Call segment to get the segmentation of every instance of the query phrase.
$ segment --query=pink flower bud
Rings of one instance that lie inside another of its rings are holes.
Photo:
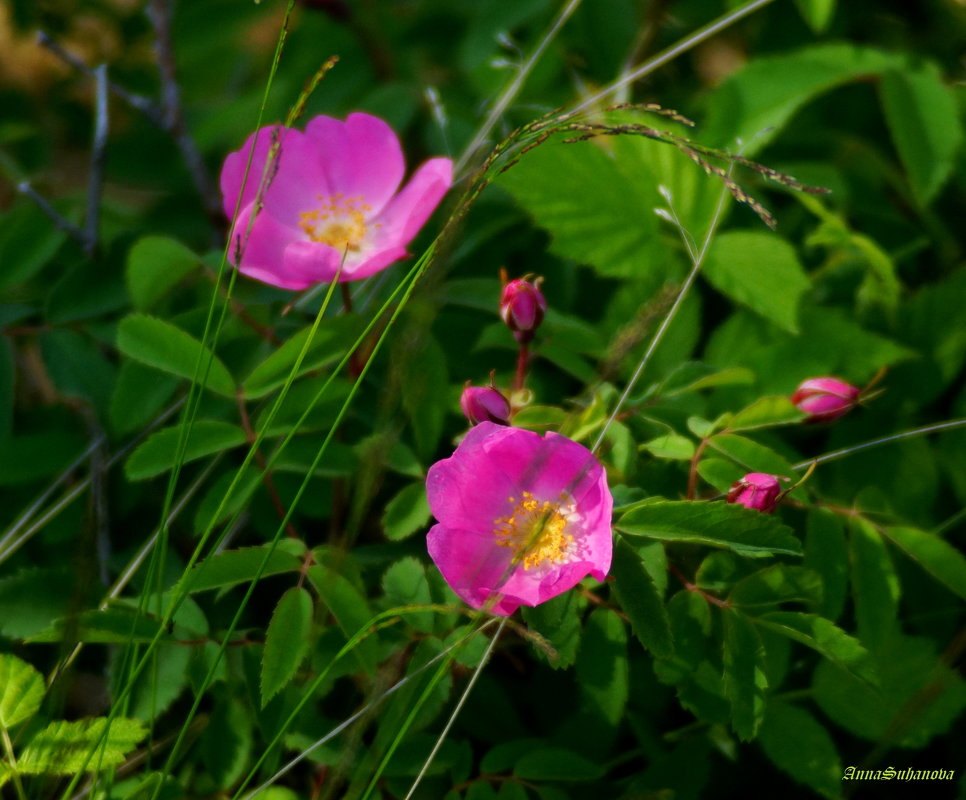
[[[464,414],[472,425],[487,421],[507,426],[511,410],[508,400],[495,388],[491,386],[483,387],[468,386],[463,390],[460,400],[460,405]]]
[[[525,279],[514,279],[504,285],[500,301],[500,315],[504,322],[514,333],[515,338],[520,342],[527,342],[533,338],[533,333],[542,322],[547,306],[545,299],[538,286],[540,279],[535,282],[531,282]]]
[[[800,410],[808,415],[804,421],[808,423],[831,421],[844,415],[858,404],[860,389],[833,377],[809,378],[801,383],[791,397],[791,402]]]
[[[726,502],[739,504],[747,508],[765,513],[771,513],[780,501],[781,489],[778,477],[764,473],[748,473],[733,484],[726,498]]]

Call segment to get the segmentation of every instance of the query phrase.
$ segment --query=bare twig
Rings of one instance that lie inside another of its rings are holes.
[[[157,58],[161,87],[161,127],[173,137],[209,216],[219,226],[222,222],[222,211],[219,196],[202,157],[185,124],[176,72],[171,35],[171,18],[174,0],[149,0],[145,12],[155,33]]]
[[[62,215],[53,207],[51,203],[32,186],[29,181],[21,181],[17,187],[17,191],[33,200],[40,209],[51,221],[56,228],[65,232],[86,250],[87,240],[85,231]]]
[[[101,195],[103,186],[107,143],[109,127],[107,65],[102,63],[94,70],[96,83],[95,104],[95,125],[94,129],[85,223],[85,233],[86,239],[85,252],[88,257],[92,257],[96,251],[99,238],[98,233]]]

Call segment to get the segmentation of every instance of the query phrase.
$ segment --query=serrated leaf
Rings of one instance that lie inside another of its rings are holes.
[[[316,565],[308,568],[307,573],[322,601],[335,618],[338,625],[348,639],[368,626],[373,616],[367,600],[357,588],[344,577],[325,566]],[[354,657],[362,668],[370,674],[374,673],[379,658],[375,638],[370,636],[358,644],[353,651]]]
[[[284,593],[273,613],[267,630],[261,665],[261,702],[262,708],[292,679],[308,650],[313,614],[312,596],[303,587],[292,587]]]
[[[932,643],[926,639],[895,636],[883,650],[875,654],[878,686],[871,686],[828,662],[820,663],[815,672],[812,686],[815,699],[824,713],[850,733],[876,743],[888,733],[893,744],[901,747],[922,748],[935,736],[945,733],[966,707],[966,683],[958,673],[938,658]]]
[[[198,256],[178,241],[167,237],[151,235],[139,239],[131,248],[128,254],[125,274],[126,284],[134,306],[137,310],[146,310],[201,263]]]
[[[814,606],[820,603],[822,596],[821,578],[813,570],[802,567],[783,564],[775,564],[739,580],[734,586],[729,596],[729,602],[745,611],[760,610],[785,602],[798,602]]]
[[[955,95],[945,84],[936,64],[925,62],[914,66],[886,72],[880,84],[884,112],[892,137],[908,176],[915,198],[924,206],[930,202],[951,174],[956,154],[962,142],[963,132]]]
[[[780,701],[770,701],[768,706],[758,739],[765,753],[773,763],[800,783],[810,787],[823,796],[832,800],[842,797],[842,764],[833,739],[824,726],[808,710]]]
[[[872,524],[859,518],[850,520],[850,557],[852,580],[852,593],[854,602],[858,636],[871,650],[881,648],[897,629],[900,591],[900,582],[882,537]]]
[[[206,558],[204,562],[195,565],[186,577],[184,586],[192,593],[218,588],[224,588],[251,581],[257,573],[266,553],[266,547],[247,547],[234,550],[229,550]],[[281,549],[275,549],[262,570],[261,575],[268,576],[301,569],[303,559]]]
[[[245,705],[232,697],[220,698],[216,704],[200,743],[202,762],[217,786],[227,790],[242,777],[250,766],[253,746],[253,716]],[[265,797],[262,792],[258,796]]]
[[[966,601],[966,558],[960,551],[938,536],[916,529],[901,527],[891,527],[884,530],[885,536],[907,555],[956,595]]]
[[[394,541],[405,539],[425,527],[431,516],[424,483],[420,482],[408,485],[398,492],[386,506],[382,518],[382,522],[387,538]]]
[[[821,603],[817,610],[820,615],[833,621],[841,615],[847,594],[848,576],[848,548],[842,523],[836,514],[828,510],[814,509],[809,512],[806,532],[805,555],[802,565],[811,569],[821,576],[823,590]]]
[[[156,370],[137,362],[125,359],[121,363],[110,402],[109,417],[112,426],[118,433],[129,433],[143,428],[156,417],[175,392],[179,382],[175,376],[161,374]]]
[[[569,667],[575,662],[582,631],[579,612],[580,605],[578,593],[571,591],[557,596],[535,607],[523,607],[522,612],[527,626],[545,638],[553,649],[555,657],[548,657],[543,648],[535,648],[536,652],[547,660],[551,667],[558,669]]]
[[[427,338],[421,345],[418,352],[405,351],[397,356],[400,361],[398,369],[403,370],[408,368],[409,372],[402,384],[402,404],[409,418],[417,452],[426,460],[434,453],[442,431],[444,418],[448,409],[448,397],[440,388],[447,385],[448,377],[446,358],[442,348],[435,339]]]
[[[29,638],[30,642],[76,642],[111,644],[153,641],[161,629],[158,620],[138,613],[136,609],[120,602],[116,602],[104,609],[89,610],[73,616],[55,620],[52,625]]]
[[[303,350],[305,354],[296,376],[339,362],[361,333],[363,328],[362,319],[357,315],[346,315],[322,321],[311,339],[311,343],[306,350],[306,345],[312,333],[311,325],[296,332],[251,371],[242,384],[245,398],[256,399],[269,393],[284,384]]]
[[[681,501],[672,501],[639,506],[626,513],[617,521],[615,528],[623,533],[662,540],[700,543],[728,549],[747,557],[764,557],[774,554],[801,555],[801,545],[791,530],[774,517],[733,504]]]
[[[138,720],[116,717],[109,726],[106,717],[68,722],[64,721],[53,722],[34,736],[24,748],[18,759],[18,770],[23,774],[71,775],[83,771],[90,771],[120,764],[125,758],[147,734],[145,726]]]
[[[767,396],[756,399],[750,406],[735,413],[729,422],[727,428],[729,432],[734,432],[796,423],[804,419],[806,415],[794,406],[787,396]]]
[[[718,433],[709,439],[708,443],[711,448],[731,458],[746,472],[759,472],[768,473],[782,477],[789,477],[795,474],[790,463],[777,453],[769,448],[745,437],[734,434],[722,434]]]
[[[498,179],[534,219],[535,223],[551,233],[551,251],[564,258],[593,266],[599,274],[615,277],[626,277],[653,268],[652,251],[658,241],[656,218],[651,209],[661,200],[653,187],[627,176],[617,160],[593,144],[563,144],[547,143],[530,151]],[[628,224],[629,215],[634,224]]]
[[[0,580],[0,634],[14,639],[26,639],[50,626],[54,620],[65,615],[77,600],[76,573],[66,567],[54,569],[35,569],[25,570]]]
[[[759,636],[752,623],[745,615],[733,610],[726,610],[723,615],[724,631],[723,654],[723,676],[726,695],[731,705],[732,727],[740,739],[748,741],[754,738],[763,718],[765,709],[765,690],[767,686],[764,649]]]
[[[630,620],[633,631],[643,646],[659,659],[669,657],[674,650],[667,613],[658,590],[642,562],[639,554],[623,538],[617,537],[611,571],[614,581],[612,585],[622,609]]]
[[[629,676],[626,629],[623,622],[613,611],[606,609],[595,609],[588,618],[583,632],[582,647],[578,653],[575,668],[577,680],[585,706],[589,708],[594,718],[603,717],[609,727],[616,728],[624,716],[629,692]]]
[[[828,620],[812,614],[779,611],[756,617],[755,621],[771,630],[780,633],[813,649],[829,660],[863,681],[873,685],[877,683],[874,663],[868,651],[854,638]]]
[[[800,263],[794,248],[775,234],[752,231],[731,231],[716,236],[701,273],[718,291],[789,332],[798,333],[798,305],[811,284]]]
[[[199,381],[203,378],[209,361],[207,387],[212,391],[228,397],[235,397],[234,382],[226,366],[194,337],[169,322],[143,314],[133,314],[122,319],[118,328],[117,345],[122,353],[135,360],[181,378],[193,379],[200,358],[198,377]]]
[[[382,587],[388,602],[393,606],[409,606],[430,605],[432,599],[424,565],[414,557],[406,557],[392,565],[382,577]],[[409,615],[405,619],[417,629],[425,633],[432,633],[435,615],[429,612]]]
[[[159,475],[173,468],[178,459],[180,441],[185,429],[183,425],[178,424],[153,433],[132,452],[125,464],[125,475],[132,481],[143,480]],[[246,442],[246,434],[239,426],[216,420],[197,420],[189,429],[181,463],[186,463],[242,445]]]
[[[33,666],[10,654],[0,654],[0,727],[7,729],[31,718],[39,709],[45,693],[45,686],[43,677]]]
[[[660,437],[655,438],[641,444],[640,448],[649,452],[655,457],[673,460],[684,460],[688,461],[693,457],[695,450],[695,444],[692,439],[672,432]]]

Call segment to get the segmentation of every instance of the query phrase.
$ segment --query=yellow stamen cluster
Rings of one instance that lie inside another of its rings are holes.
[[[314,241],[326,244],[340,251],[348,249],[351,253],[358,251],[367,231],[366,214],[372,210],[370,205],[364,202],[362,196],[345,198],[341,193],[327,198],[317,194],[320,204],[318,208],[300,213],[299,227]]]
[[[514,506],[509,516],[494,519],[494,535],[499,546],[511,548],[514,552],[513,565],[520,564],[527,570],[547,564],[562,564],[568,561],[573,549],[574,537],[567,533],[568,519],[558,506],[546,501],[539,501],[529,492],[524,492],[520,501],[513,497],[507,498]]]

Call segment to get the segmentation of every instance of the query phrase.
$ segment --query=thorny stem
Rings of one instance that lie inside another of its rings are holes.
[[[719,598],[705,591],[692,582],[687,579],[683,574],[675,565],[671,564],[668,568],[671,573],[677,577],[687,591],[699,594],[709,602],[721,608],[729,608],[730,604],[726,601]]]

